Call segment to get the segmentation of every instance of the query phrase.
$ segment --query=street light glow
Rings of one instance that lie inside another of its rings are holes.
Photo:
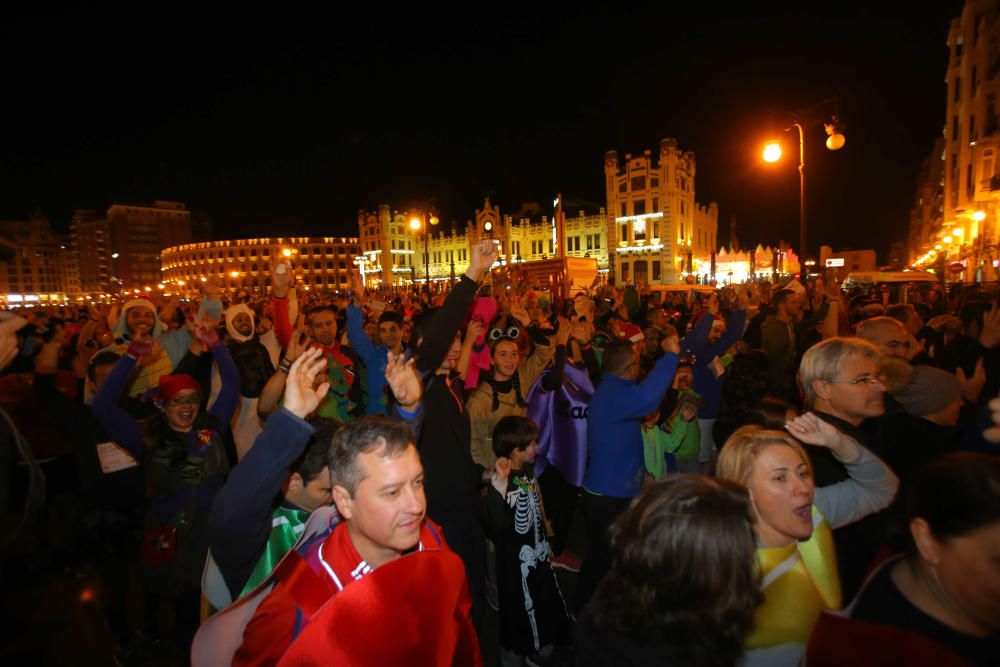
[[[954,229],[953,228],[952,234],[956,237],[957,237],[961,238],[964,234],[964,229],[959,227]]]
[[[411,229],[415,231],[420,229],[421,225],[419,218],[414,217],[409,221],[409,225]]]
[[[944,243],[945,244],[950,244],[953,242],[953,238],[949,235],[950,236],[946,236],[942,239]]]
[[[286,248],[282,250],[282,253],[285,258],[290,257],[292,253],[290,249]]]
[[[230,276],[235,279],[239,277],[239,272],[234,270],[230,272]]]
[[[979,222],[983,221],[986,217],[986,213],[980,210],[975,212],[972,217],[973,221]]]
[[[120,253],[116,252],[111,255],[112,260],[113,259],[117,259],[119,258],[119,254]]]
[[[763,153],[763,158],[765,162],[772,163],[776,162],[782,158],[782,151],[780,143],[776,142],[770,142],[765,145]]]

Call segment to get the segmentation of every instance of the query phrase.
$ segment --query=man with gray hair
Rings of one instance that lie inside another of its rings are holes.
[[[913,358],[917,351],[915,340],[910,336],[905,327],[898,319],[886,316],[878,316],[861,321],[857,327],[857,336],[877,347],[881,357],[896,357],[907,361]]]
[[[881,448],[874,434],[878,429],[862,428],[865,421],[869,427],[885,413],[885,395],[887,391],[879,365],[879,350],[870,342],[857,338],[834,337],[822,341],[808,350],[802,358],[799,374],[807,405],[817,416],[877,454]],[[833,531],[837,547],[842,588],[845,598],[850,600],[859,587],[879,545],[885,537],[884,514],[879,512],[851,525]],[[805,445],[812,464],[816,486],[827,486],[849,479],[844,464],[833,456],[829,449]]]

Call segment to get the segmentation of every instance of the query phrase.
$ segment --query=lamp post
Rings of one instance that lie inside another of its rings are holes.
[[[437,217],[432,214],[425,220],[423,213],[418,216],[413,216],[409,223],[411,230],[418,232],[423,231],[424,239],[425,284],[429,292],[429,237],[430,231],[429,226],[436,226],[439,221]]]
[[[802,259],[808,258],[806,215],[804,135],[803,124],[816,115],[812,114],[807,120],[806,115],[830,101],[825,101],[802,114],[791,114],[791,122],[783,131],[789,131],[793,128],[797,129],[799,142],[799,163],[798,167],[800,186],[799,200],[800,205],[799,216],[799,252]],[[844,146],[846,139],[840,129],[838,118],[834,115],[831,123],[824,123],[824,128],[827,135],[826,145],[829,150],[834,151],[838,150]],[[763,152],[763,158],[765,162],[774,163],[780,160],[783,153],[780,142],[772,140],[766,143]],[[804,272],[800,269],[800,275]]]

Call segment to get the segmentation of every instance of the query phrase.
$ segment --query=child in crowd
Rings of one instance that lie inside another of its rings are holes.
[[[534,664],[545,664],[551,660],[556,646],[568,644],[571,638],[570,618],[550,562],[551,552],[546,533],[546,525],[537,482],[532,473],[537,453],[538,426],[530,419],[518,416],[506,416],[497,423],[492,433],[492,445],[497,461],[484,505],[485,522],[488,533],[497,546],[497,578],[500,619],[500,639],[504,665],[522,665],[527,657]]]

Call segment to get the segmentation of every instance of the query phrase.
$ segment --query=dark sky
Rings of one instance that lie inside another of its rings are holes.
[[[397,14],[387,3],[366,3],[352,15],[337,4],[296,12],[193,12],[104,14],[89,10],[53,10],[41,15],[15,9],[0,21],[0,217],[23,218],[39,206],[63,229],[73,208],[105,208],[111,201],[177,198],[212,217],[217,239],[259,235],[356,234],[356,210],[387,203],[398,209],[431,201],[444,221],[470,219],[486,192],[509,213],[526,201],[549,202],[559,190],[569,199],[604,204],[602,161],[605,150],[639,153],[669,136],[697,155],[696,198],[720,205],[720,238],[727,239],[730,216],[735,216],[742,243],[798,238],[798,180],[793,160],[765,168],[758,157],[761,140],[781,134],[780,115],[837,95],[848,145],[837,154],[825,151],[822,126],[812,126],[806,138],[808,220],[812,244],[887,249],[890,240],[903,239],[919,166],[944,124],[947,29],[963,3],[950,1],[876,8],[826,3],[811,13],[726,13],[720,3],[701,3],[707,11],[680,11],[670,2],[658,9],[508,8],[503,2],[434,14],[423,6]]]

